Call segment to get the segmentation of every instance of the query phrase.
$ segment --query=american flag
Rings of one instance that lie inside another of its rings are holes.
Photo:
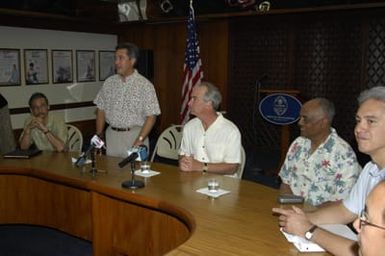
[[[185,60],[183,70],[183,76],[182,99],[181,110],[180,114],[181,120],[181,124],[185,124],[189,119],[190,110],[189,109],[188,104],[192,90],[195,85],[200,83],[203,77],[203,73],[201,61],[199,54],[199,44],[197,36],[196,29],[194,10],[192,5],[192,1],[190,1],[189,15],[188,19],[187,28],[187,42],[185,54]]]

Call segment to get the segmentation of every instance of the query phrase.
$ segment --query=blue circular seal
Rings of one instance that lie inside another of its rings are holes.
[[[271,94],[267,96],[262,99],[259,105],[259,110],[263,118],[269,122],[279,125],[286,125],[291,124],[295,122],[299,119],[300,110],[302,105],[300,101],[295,97],[287,94],[279,93],[274,93],[276,94]]]

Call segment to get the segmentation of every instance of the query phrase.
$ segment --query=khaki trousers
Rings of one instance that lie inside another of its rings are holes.
[[[133,144],[138,137],[141,130],[141,127],[137,126],[130,128],[130,131],[116,131],[111,129],[111,127],[108,127],[106,131],[106,149],[107,147],[106,154],[109,156],[113,156],[117,157],[126,158],[128,155],[127,150],[131,148]],[[143,143],[143,144],[147,146],[148,149],[149,146],[149,142],[148,138],[146,138]]]

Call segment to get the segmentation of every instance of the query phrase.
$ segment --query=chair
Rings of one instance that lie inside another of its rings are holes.
[[[181,143],[183,126],[181,125],[172,125],[163,131],[160,135],[157,141],[151,157],[151,161],[152,163],[156,155],[157,155],[161,157],[176,160],[180,159],[179,158],[179,150]]]
[[[242,179],[242,176],[244,171],[246,160],[246,154],[244,149],[242,145],[241,147],[241,163],[240,163],[237,171],[233,174],[229,175],[224,175],[226,176],[239,179]]]
[[[70,124],[66,124],[67,128],[67,136],[66,149],[69,151],[75,151],[80,152],[82,151],[83,141],[83,137],[81,131],[76,127]]]

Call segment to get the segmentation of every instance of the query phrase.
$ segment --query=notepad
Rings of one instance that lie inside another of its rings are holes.
[[[41,153],[42,151],[36,148],[32,148],[32,149],[25,150],[17,149],[7,153],[3,155],[3,158],[9,158],[24,159],[28,159]]]
[[[219,189],[216,191],[215,192],[209,191],[207,187],[206,187],[204,188],[203,188],[196,190],[196,192],[207,195],[214,198],[221,197],[219,196],[225,195],[230,193],[230,191],[222,189]]]
[[[317,244],[307,240],[301,237],[284,232],[281,227],[280,231],[284,234],[284,235],[288,241],[294,245],[300,252],[323,252],[325,251],[322,247]],[[353,232],[350,228],[345,225],[339,224],[329,224],[327,225],[320,225],[320,227],[332,233],[336,234],[354,241],[357,241],[357,235],[353,233]]]

